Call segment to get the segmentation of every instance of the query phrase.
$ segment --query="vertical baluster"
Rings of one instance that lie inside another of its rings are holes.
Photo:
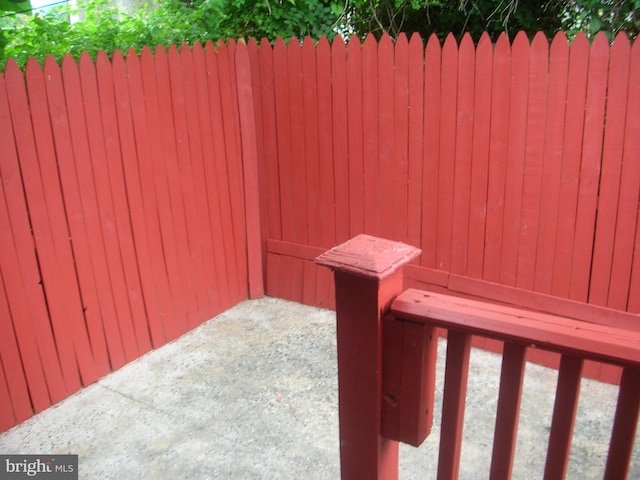
[[[526,346],[505,342],[503,353],[497,413],[490,476],[491,480],[500,479],[510,479],[515,451],[521,399],[526,360]]]
[[[580,358],[563,355],[561,359],[556,390],[556,397],[554,407],[544,475],[544,479],[561,479],[565,477],[569,456],[579,396],[581,375],[584,361]]]
[[[622,479],[627,477],[640,410],[640,370],[626,366],[623,371],[620,386],[618,399],[604,477],[605,480],[611,480]]]
[[[448,335],[442,417],[439,458],[438,465],[438,480],[450,480],[458,478],[460,461],[464,419],[464,411],[466,396],[470,350],[471,335],[450,330]]]

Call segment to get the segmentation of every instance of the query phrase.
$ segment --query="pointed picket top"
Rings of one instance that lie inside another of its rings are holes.
[[[408,45],[408,38],[405,32],[401,32],[396,38],[395,43],[396,45],[400,44],[404,45],[404,44]]]
[[[14,59],[9,59],[6,64],[4,73],[2,75],[5,79],[14,77],[18,77],[22,78],[23,74],[21,70]],[[35,58],[31,57],[27,62],[25,72],[36,70],[42,74],[42,70],[39,64]]]
[[[469,45],[471,48],[475,48],[475,44],[473,39],[470,33],[466,32],[463,36],[460,42],[460,49],[465,48],[469,48]]]
[[[424,44],[423,40],[421,36],[418,32],[414,32],[411,36],[409,40],[410,45],[414,45],[419,44],[421,48],[424,48]]]
[[[354,34],[349,37],[346,47],[347,45],[347,50],[358,48],[358,50],[361,46],[359,37]]]
[[[572,40],[570,44],[570,48],[571,50],[576,49],[585,49],[585,47],[588,51],[589,46],[589,42],[584,32],[580,31]]]

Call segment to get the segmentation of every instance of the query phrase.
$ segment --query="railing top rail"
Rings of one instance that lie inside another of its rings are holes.
[[[391,312],[401,318],[505,341],[515,342],[590,359],[631,366],[640,367],[640,332],[594,324],[553,315],[451,296],[413,289],[409,289],[397,297],[392,304]]]

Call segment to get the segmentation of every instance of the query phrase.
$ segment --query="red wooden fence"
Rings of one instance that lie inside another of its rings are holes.
[[[4,430],[151,349],[161,345],[244,298],[262,294],[264,266],[268,294],[311,304],[333,306],[331,273],[312,264],[314,258],[328,248],[364,231],[422,247],[422,259],[406,268],[411,286],[478,295],[509,303],[539,305],[599,321],[634,323],[640,310],[640,253],[637,244],[640,179],[640,47],[621,35],[611,44],[600,34],[591,44],[580,34],[569,44],[562,33],[551,44],[540,34],[531,42],[521,33],[511,44],[503,35],[494,46],[486,35],[475,45],[468,35],[458,44],[450,36],[442,46],[434,36],[424,45],[420,37],[389,39],[297,41],[197,46],[98,58],[94,63],[85,54],[77,65],[67,57],[60,68],[49,58],[42,69],[32,60],[23,73],[11,62],[0,79],[0,223],[0,430]],[[586,373],[614,381],[616,373],[591,365]],[[611,309],[583,310],[586,303]]]
[[[260,232],[254,226],[257,213],[256,158],[245,144],[256,143],[245,123],[253,121],[250,64],[245,46],[225,45],[151,51],[146,48],[141,55],[115,53],[111,61],[102,53],[94,62],[85,54],[77,64],[68,56],[59,67],[50,57],[42,68],[31,60],[23,73],[11,61],[0,81],[0,172],[2,179],[0,201],[0,280],[0,432],[8,428],[115,369],[174,338],[249,296],[247,238],[259,247]],[[252,295],[260,295],[262,277],[258,269],[251,286]]]
[[[334,306],[330,276],[311,261],[326,249],[362,232],[419,246],[424,251],[420,261],[407,268],[410,286],[472,294],[510,303],[553,304],[561,310],[579,310],[584,303],[640,314],[640,265],[638,207],[640,187],[640,47],[621,33],[611,45],[602,34],[589,43],[582,33],[571,42],[560,32],[551,43],[540,33],[530,42],[522,32],[510,43],[504,34],[494,45],[485,34],[476,45],[467,34],[458,45],[451,35],[442,45],[434,35],[425,45],[418,36],[364,40],[303,42],[249,45],[260,87],[255,89],[260,157],[262,161],[262,200],[266,241],[266,287],[268,294],[316,305]],[[620,371],[590,363],[584,370],[591,376],[615,381]],[[557,366],[560,357],[531,357]]]

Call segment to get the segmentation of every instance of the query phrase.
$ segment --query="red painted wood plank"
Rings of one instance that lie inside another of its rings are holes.
[[[382,398],[381,431],[385,437],[419,447],[431,431],[433,417],[437,348],[438,339],[433,328],[411,322],[405,322],[386,315],[383,319]]]
[[[607,305],[611,275],[616,223],[618,215],[618,200],[620,188],[624,142],[625,124],[627,111],[630,59],[630,45],[626,34],[619,34],[611,49],[607,95],[606,120],[601,165],[601,173],[595,230],[591,276],[588,302],[600,305]]]
[[[125,293],[128,297],[137,343],[138,353],[143,354],[151,349],[150,326],[151,321],[146,309],[139,273],[138,258],[136,254],[130,214],[132,207],[129,201],[123,169],[114,90],[113,74],[110,61],[105,52],[100,52],[96,58],[95,64],[99,97],[99,104],[104,137],[106,159],[112,194],[113,206],[122,266],[124,273],[126,289]],[[158,315],[156,310],[153,316],[157,321]]]
[[[144,336],[138,339],[134,327],[132,311],[124,271],[115,215],[114,206],[118,193],[125,194],[124,190],[117,191],[120,186],[110,179],[104,136],[104,126],[102,121],[95,66],[89,54],[82,54],[78,69],[73,71],[79,73],[87,135],[87,144],[90,154],[99,227],[98,232],[102,238],[108,278],[117,314],[118,328],[123,338],[123,343],[128,361],[141,355],[138,340],[149,345],[147,328],[139,332]],[[67,74],[63,69],[63,75]],[[125,206],[125,212],[129,209]]]
[[[203,239],[203,254],[206,259],[205,272],[210,309],[210,317],[224,310],[223,305],[227,305],[228,289],[224,267],[224,258],[217,254],[217,244],[221,238],[214,229],[218,219],[217,200],[215,190],[215,176],[211,174],[214,154],[213,141],[211,133],[211,112],[209,108],[209,96],[207,80],[207,70],[204,49],[198,41],[193,47],[193,72],[194,78],[193,93],[188,87],[189,101],[194,106],[189,108],[191,115],[191,127],[197,129],[198,133],[191,139],[199,153],[199,157],[194,163],[194,180],[197,185],[198,218],[202,225],[202,232],[207,238]],[[197,116],[193,115],[193,109],[197,109]]]
[[[262,214],[260,216],[260,250],[261,268],[263,272],[262,279],[264,293],[264,274],[266,267],[266,239],[268,238],[269,226],[269,217],[267,208],[268,202],[268,189],[266,165],[263,159],[265,158],[265,140],[262,134],[264,128],[262,116],[263,109],[262,104],[262,98],[260,86],[262,85],[261,74],[261,69],[258,44],[255,39],[250,39],[247,44],[247,48],[249,59],[254,113],[255,129],[255,137],[257,157],[258,189],[258,199]]]
[[[228,295],[230,307],[235,297],[238,273],[234,255],[234,241],[232,229],[226,227],[232,223],[232,212],[231,208],[228,182],[226,176],[226,153],[223,116],[221,101],[220,80],[218,69],[218,60],[214,45],[210,42],[206,43],[205,53],[209,90],[209,104],[214,152],[214,161],[207,171],[209,191],[212,197],[216,221],[214,225],[216,256],[227,277],[226,283],[228,287],[225,291]]]
[[[268,219],[268,238],[282,239],[281,210],[281,192],[279,187],[278,166],[278,150],[279,142],[277,133],[279,130],[276,115],[274,68],[274,50],[265,38],[261,43],[259,48],[260,74],[260,93],[262,104],[262,131],[264,154],[264,164],[267,202],[262,207],[266,208]],[[325,104],[330,107],[330,103]]]
[[[6,430],[16,424],[30,418],[33,414],[27,381],[20,354],[18,340],[13,326],[14,322],[9,307],[5,282],[0,271],[0,317],[3,321],[0,321],[0,370],[4,371],[2,382],[6,382],[6,397],[0,400],[0,417],[0,431]]]
[[[508,304],[519,306],[525,308],[578,319],[591,323],[640,331],[640,323],[637,316],[625,312],[550,295],[484,281],[453,275],[449,275],[447,287],[453,291],[474,296],[478,298],[485,298]]]
[[[439,41],[436,35],[432,34],[427,43],[425,52],[424,111],[424,141],[422,187],[422,219],[421,223],[422,235],[421,250],[422,248],[421,265],[436,268],[438,210],[439,176],[438,170],[440,143],[440,121],[441,97],[440,93],[441,77],[441,50]]]
[[[317,276],[318,290],[316,306],[328,309],[335,310],[335,290],[333,278],[333,272],[327,269],[318,269]]]
[[[493,64],[492,54],[493,48],[490,37],[485,32],[477,45],[475,68],[473,136],[471,171],[471,180],[468,247],[468,255],[466,271],[468,275],[478,278],[482,277],[483,273],[484,251],[485,247],[488,188],[490,140],[491,122],[483,119],[491,119],[492,68]]]
[[[471,36],[467,32],[461,41],[458,53],[458,60],[455,137],[455,151],[453,173],[453,206],[451,222],[451,249],[450,272],[460,274],[466,273],[468,256],[468,252],[471,180],[473,143],[475,63],[475,49]]]
[[[640,242],[636,241],[635,244],[633,262],[630,283],[628,304],[626,310],[631,313],[637,314],[640,313]],[[640,238],[640,223],[639,221],[636,233],[636,238]]]
[[[305,154],[305,116],[303,94],[301,49],[297,39],[291,39],[287,47],[287,73],[289,77],[288,88],[288,96],[290,119],[292,154],[291,168],[288,188],[292,190],[294,234],[293,240],[300,243],[306,243],[309,239],[307,185],[307,158]]]
[[[301,303],[308,305],[315,305],[316,301],[316,291],[317,285],[316,272],[319,268],[311,262],[307,261],[302,263],[302,286]]]
[[[424,126],[424,48],[420,34],[414,33],[411,37],[409,44],[408,61],[409,67],[408,80],[409,84],[408,127],[408,191],[407,195],[408,207],[407,217],[408,227],[406,242],[412,245],[419,246],[422,242],[421,234],[422,204],[422,194]]]
[[[527,347],[510,343],[505,343],[503,352],[498,401],[490,474],[490,479],[511,479],[516,444],[521,398],[525,371]]]
[[[302,103],[304,115],[304,156],[306,167],[306,210],[304,214],[308,228],[308,243],[315,245],[320,245],[322,241],[320,211],[320,174],[319,153],[320,133],[318,129],[318,111],[316,49],[314,42],[310,37],[305,37],[302,47],[301,54]],[[303,303],[313,306],[316,302],[316,268],[306,261],[303,265]]]
[[[14,416],[8,389],[5,378],[5,374],[2,363],[2,359],[0,355],[0,433],[8,430],[17,423]]]
[[[438,198],[436,261],[435,268],[450,271],[452,264],[452,249],[454,206],[455,165],[455,156],[457,127],[458,51],[455,39],[451,33],[445,41],[442,51],[441,82],[440,129],[440,146],[438,162]]]
[[[604,119],[607,94],[607,83],[609,60],[609,43],[604,33],[596,36],[590,47],[586,101],[586,111],[591,112],[585,118],[576,220],[574,248],[573,252],[570,291],[570,298],[586,302],[588,298],[593,248],[593,243],[600,177],[600,164],[602,152],[602,142],[604,131]]]
[[[57,157],[57,162],[72,241],[72,246],[82,290],[84,280],[89,291],[86,300],[83,294],[86,321],[66,325],[66,332],[71,331],[77,366],[80,370],[82,381],[86,385],[96,380],[98,375],[95,369],[86,329],[104,327],[108,347],[114,347],[113,364],[122,358],[122,341],[116,322],[115,308],[111,296],[105,293],[110,290],[101,236],[91,169],[88,163],[89,154],[86,142],[86,130],[80,122],[82,111],[76,100],[70,100],[68,110],[65,96],[78,95],[80,88],[77,79],[77,70],[72,60],[63,61],[63,69],[68,72],[63,81],[61,69],[51,57],[45,63],[44,69],[49,110]],[[97,309],[90,313],[89,309]],[[91,249],[92,242],[96,243]]]
[[[165,335],[168,341],[177,338],[183,331],[181,325],[186,319],[186,310],[176,252],[171,213],[171,201],[166,170],[167,156],[172,153],[165,150],[164,141],[169,143],[170,139],[164,139],[160,124],[165,120],[160,118],[158,99],[157,72],[153,54],[150,49],[143,49],[140,58],[130,49],[127,55],[127,66],[140,76],[136,83],[137,95],[131,95],[134,106],[134,121],[145,137],[144,154],[140,159],[141,179],[145,194],[145,211],[149,211],[148,215],[154,215],[157,220],[157,225],[152,225],[158,237],[150,236],[155,245],[152,257],[156,270],[166,283],[163,289],[171,300],[171,314],[163,317]],[[155,137],[163,141],[152,141]]]
[[[322,37],[319,41],[316,48],[317,74],[318,117],[319,143],[319,161],[320,203],[319,208],[321,235],[319,246],[327,247],[335,246],[336,238],[335,185],[333,147],[332,113],[333,108],[331,103],[332,93],[331,48],[326,37]]]
[[[228,153],[228,174],[230,185],[231,204],[234,221],[233,225],[235,250],[238,273],[238,281],[234,301],[238,302],[248,297],[248,276],[245,209],[244,200],[244,185],[242,179],[242,163],[237,88],[237,83],[235,73],[235,60],[236,42],[232,38],[226,46],[218,44],[218,52],[220,56],[219,69],[222,82],[221,89],[223,110],[226,119],[225,124],[225,133],[228,137],[227,148],[234,147]]]
[[[441,429],[438,464],[438,480],[458,478],[460,464],[464,418],[471,340],[471,336],[451,329],[448,334],[444,385],[442,411]]]
[[[229,184],[232,214],[234,220],[233,224],[235,255],[238,274],[238,281],[234,298],[235,302],[246,299],[248,295],[247,288],[247,281],[246,220],[244,216],[244,187],[242,181],[242,175],[241,152],[236,78],[234,74],[235,70],[235,57],[236,43],[232,38],[225,46],[221,41],[217,44],[219,60],[218,64],[221,83],[221,96],[224,118],[227,154],[227,173]]]
[[[197,237],[196,244],[199,248],[204,262],[202,276],[205,296],[208,306],[201,317],[200,321],[206,320],[221,311],[219,293],[220,285],[218,263],[214,256],[213,236],[211,232],[211,225],[210,204],[208,199],[205,169],[205,164],[209,161],[212,150],[208,121],[201,121],[204,117],[209,115],[206,87],[207,78],[204,62],[204,52],[201,44],[197,43],[190,49],[186,44],[182,44],[180,57],[182,61],[185,86],[185,97],[188,126],[192,175],[191,181],[194,188],[194,202],[197,214],[195,218],[196,225],[191,228]],[[259,237],[255,252],[260,256],[261,248]],[[259,189],[256,185],[255,194],[259,196]],[[259,218],[256,226],[261,227]],[[194,233],[190,233],[190,242]],[[259,269],[263,263],[259,260]],[[260,284],[263,276],[260,275]]]
[[[565,129],[562,150],[562,159],[558,213],[558,221],[556,229],[555,254],[552,266],[553,270],[551,293],[559,296],[568,297],[571,279],[571,262],[573,255],[573,247],[575,240],[575,230],[577,217],[578,189],[580,177],[580,165],[585,117],[586,92],[588,75],[589,44],[584,33],[580,33],[572,41],[569,54],[568,86],[566,110]]]
[[[640,193],[640,144],[640,46],[636,46],[635,41],[631,53],[631,64],[629,68],[629,89],[627,101],[627,111],[626,126],[624,134],[624,153],[622,159],[620,190],[617,208],[617,215],[609,292],[607,306],[617,309],[626,310],[629,295],[634,249],[634,244],[640,240],[636,235],[638,216],[638,200]]]
[[[16,424],[22,422],[33,415],[27,383],[13,326],[3,279],[0,274],[0,286],[2,290],[0,294],[0,315],[3,320],[0,324],[0,414],[0,432],[7,430]]]
[[[529,67],[530,45],[525,33],[521,32],[516,37],[513,43],[511,53],[511,85],[509,101],[509,133],[507,151],[506,180],[504,202],[504,213],[501,245],[502,249],[500,264],[500,283],[508,285],[515,285],[518,262],[518,248],[520,235],[521,215],[526,138],[528,97],[529,87]]]
[[[569,50],[568,41],[564,33],[560,32],[555,37],[552,43],[549,55],[549,63],[546,123],[544,130],[544,146],[542,162],[542,177],[539,208],[539,224],[533,286],[535,290],[551,293],[555,257],[554,250],[559,216],[558,216],[562,167],[564,162],[563,153],[563,141],[565,125],[569,60]],[[558,238],[561,243],[569,239]]]
[[[569,457],[577,409],[583,363],[583,359],[562,355],[557,384],[555,401],[545,467],[544,478],[565,478]]]
[[[208,196],[206,166],[211,160],[213,149],[210,130],[209,105],[207,87],[207,78],[203,46],[197,41],[191,53],[185,44],[181,50],[186,53],[181,54],[184,66],[185,91],[189,129],[189,135],[195,203],[198,214],[197,219],[198,225],[196,234],[200,236],[199,243],[204,264],[203,285],[209,308],[204,314],[203,319],[207,319],[222,311],[220,296],[222,271],[218,261],[215,257],[214,236],[212,229],[211,204]],[[260,244],[258,244],[258,252],[260,252]]]
[[[603,479],[608,480],[627,478],[629,466],[633,451],[633,446],[640,414],[640,369],[627,367],[623,370],[618,399],[605,470]]]
[[[542,163],[542,179],[540,191],[538,239],[533,286],[535,290],[550,293],[553,277],[554,249],[556,241],[560,192],[560,178],[562,167],[562,149],[565,119],[565,110],[567,94],[567,81],[569,65],[569,47],[567,39],[563,33],[559,33],[555,37],[552,44],[549,59],[546,124],[544,128],[544,145]],[[558,238],[558,242],[563,242],[567,239]]]
[[[167,329],[168,335],[174,338],[186,332],[193,316],[197,314],[195,292],[191,275],[184,203],[184,193],[181,187],[181,176],[179,163],[178,140],[174,125],[174,108],[172,104],[170,70],[170,62],[166,51],[158,46],[153,57],[143,52],[141,57],[145,103],[148,114],[148,120],[151,132],[161,140],[153,144],[154,151],[157,155],[154,167],[156,190],[165,257],[171,289],[175,299],[174,304],[177,308],[176,316],[171,323],[171,330]]]
[[[112,57],[112,73],[119,142],[119,150],[122,156],[122,170],[126,185],[129,215],[136,250],[137,262],[152,343],[157,348],[166,342],[163,321],[171,317],[172,307],[166,276],[162,267],[152,264],[154,248],[160,248],[160,238],[156,215],[151,214],[154,210],[148,202],[150,197],[155,203],[152,184],[152,176],[148,177],[145,182],[141,181],[150,154],[146,129],[140,121],[144,120],[142,101],[142,88],[138,57],[126,64],[121,54],[117,50]],[[139,121],[134,123],[134,115],[137,111],[135,116]],[[102,61],[97,66],[100,71]],[[152,243],[151,238],[157,239]]]
[[[545,34],[536,34],[531,46],[529,64],[528,112],[526,120],[526,140],[523,179],[521,221],[519,235],[516,286],[528,289],[533,289],[535,280],[536,248],[540,223],[540,207],[545,137],[545,123],[547,112],[548,64],[549,58],[549,46]]]
[[[25,90],[25,83],[22,75],[12,76],[9,68],[5,74],[9,101],[14,121],[14,135],[16,140],[31,224],[37,249],[41,281],[46,283],[45,290],[48,312],[44,316],[53,316],[42,326],[46,333],[39,339],[44,352],[44,366],[53,402],[60,400],[69,393],[80,388],[80,382],[72,345],[68,334],[70,324],[84,324],[82,301],[79,294],[65,215],[48,115],[42,70],[36,62],[28,62],[26,77],[29,94]],[[102,327],[90,332],[98,335],[92,336],[94,351],[102,372],[106,373],[109,368]]]
[[[420,321],[451,329],[459,329],[469,334],[478,335],[519,343],[562,353],[567,353],[587,359],[593,359],[623,365],[640,365],[640,351],[637,347],[640,337],[640,332],[619,328],[586,323],[582,321],[505,306],[501,306],[479,301],[416,290],[407,290],[396,299],[392,306],[393,313],[400,317],[410,320]]]
[[[282,39],[278,38],[275,43],[273,50],[273,64],[275,95],[275,108],[277,127],[277,142],[278,148],[277,157],[278,161],[280,202],[280,217],[282,224],[282,240],[295,241],[294,222],[294,211],[295,205],[291,180],[293,164],[291,137],[291,126],[290,111],[288,103],[289,80],[288,71],[287,48]]]
[[[91,262],[103,327],[112,338],[112,342],[121,344],[124,351],[125,361],[130,361],[137,357],[137,350],[132,330],[123,330],[119,320],[120,315],[125,316],[125,309],[121,307],[123,298],[114,296],[101,222],[102,218],[98,202],[98,190],[102,190],[101,185],[96,185],[96,179],[104,179],[104,170],[100,169],[101,178],[94,174],[94,166],[92,161],[84,109],[84,102],[78,68],[75,62],[70,56],[66,56],[62,63],[62,85],[57,97],[58,107],[64,109],[66,104],[66,117],[64,123],[59,124],[59,136],[70,142],[71,156],[65,159],[58,158],[59,169],[63,170],[63,190],[71,189],[76,190],[81,203],[72,207],[67,202],[68,216],[82,216],[74,221],[75,227],[71,230],[74,248],[78,243],[87,242],[82,248],[86,259]],[[72,326],[72,331],[81,338],[74,340],[75,349],[85,341],[84,322]],[[91,357],[86,345],[86,359],[78,358],[80,364],[87,362]],[[128,317],[127,326],[130,326],[130,311]],[[97,161],[104,167],[104,159]]]
[[[14,170],[17,165],[17,156],[10,123],[4,78],[0,77],[0,102],[2,102],[0,112],[0,139],[5,149],[0,161],[0,171],[2,179],[0,186],[0,268],[2,278],[12,279],[5,283],[5,290],[12,315],[13,326],[22,359],[22,366],[29,389],[29,393],[35,412],[41,411],[50,405],[50,398],[46,383],[47,379],[39,354],[37,330],[38,316],[42,314],[47,321],[46,310],[41,308],[40,294],[35,289],[39,287],[39,280],[35,260],[25,256],[26,252],[23,246],[27,246],[31,257],[34,251],[33,240],[30,234],[26,209],[23,200],[23,195],[19,173]],[[17,67],[9,66],[17,71]]]
[[[350,239],[349,230],[350,221],[349,216],[349,201],[348,138],[347,134],[348,124],[347,110],[343,108],[333,108],[333,148],[335,188],[336,195],[335,200],[336,224],[336,243],[341,243]],[[336,36],[332,43],[332,83],[333,105],[347,105],[346,48],[344,42],[340,36]]]
[[[316,51],[315,43],[310,37],[306,37],[303,44],[301,54],[303,100],[304,122],[304,139],[306,171],[306,184],[307,188],[306,197],[307,207],[306,216],[308,227],[308,240],[311,245],[321,245],[320,192],[320,174],[319,153],[320,133],[318,129],[318,109]]]
[[[253,93],[251,85],[251,70],[247,47],[243,44],[239,44],[236,51],[236,69],[237,75],[240,124],[242,143],[242,160],[244,176],[246,229],[247,237],[247,258],[249,281],[249,294],[251,298],[263,297],[264,291],[261,253],[261,219],[258,173],[258,165],[255,123],[255,113],[253,101]],[[313,192],[317,196],[319,192]]]
[[[408,224],[408,138],[409,106],[409,62],[408,41],[405,34],[401,33],[396,39],[394,46],[394,66],[393,75],[394,79],[393,96],[394,111],[392,124],[394,129],[393,142],[394,163],[393,178],[393,238],[399,241],[407,242]]]
[[[350,237],[364,232],[365,209],[371,206],[364,204],[364,171],[365,167],[363,153],[363,108],[362,47],[357,36],[353,35],[348,41],[346,54],[347,58],[346,74],[347,86],[347,111],[348,121],[347,126],[348,144],[349,196],[349,233]]]
[[[274,239],[268,239],[267,244],[267,251],[270,253],[274,253],[285,256],[290,256],[306,260],[312,260],[319,256],[326,250],[325,248],[276,240]]]
[[[378,158],[379,170],[379,203],[380,231],[381,237],[390,239],[394,238],[393,218],[394,214],[393,193],[393,181],[395,173],[394,156],[394,85],[394,48],[390,37],[386,35],[381,38],[378,44],[378,128],[379,150]]]
[[[492,88],[490,118],[490,139],[487,196],[485,255],[483,262],[483,278],[494,282],[500,280],[503,223],[505,206],[506,175],[508,146],[509,141],[510,111],[509,101],[511,94],[510,90],[511,68],[511,48],[506,34],[500,34],[493,53],[492,74]]]
[[[187,283],[194,293],[187,298],[190,314],[187,324],[190,328],[209,318],[210,307],[206,287],[205,271],[203,267],[204,257],[202,244],[201,213],[196,204],[194,178],[194,163],[199,152],[192,141],[196,131],[189,123],[188,93],[194,93],[193,85],[189,85],[192,75],[192,61],[190,49],[185,44],[180,53],[176,46],[171,46],[167,53],[173,119],[179,177],[179,187],[181,194],[180,206],[184,211],[184,224],[175,225],[177,234],[182,227],[187,250],[179,250],[179,256],[184,275],[189,277],[191,284]]]
[[[302,302],[304,289],[304,261],[300,259],[286,256],[282,258],[281,271],[279,280],[282,284],[283,298],[289,300],[297,302]]]
[[[373,34],[368,34],[362,48],[362,115],[364,142],[363,146],[364,168],[364,229],[366,233],[377,235],[380,229],[378,212],[382,193],[379,189],[379,166],[378,162],[379,150],[378,94],[378,44]]]

